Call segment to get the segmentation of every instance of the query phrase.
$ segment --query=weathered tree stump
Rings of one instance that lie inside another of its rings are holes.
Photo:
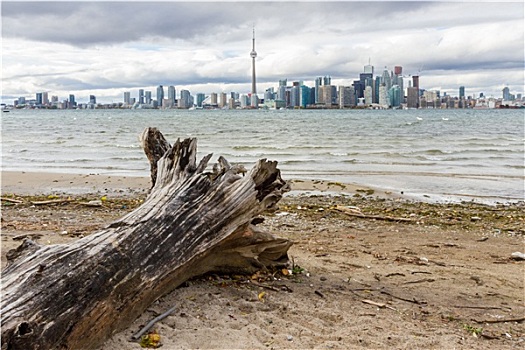
[[[2,349],[91,349],[100,347],[107,338],[130,325],[152,302],[171,291],[188,279],[212,271],[250,273],[265,267],[284,266],[288,261],[287,252],[292,243],[287,240],[275,237],[255,227],[252,222],[256,216],[277,203],[288,188],[274,162],[262,159],[248,172],[241,166],[230,166],[222,156],[210,172],[205,171],[211,154],[196,163],[196,139],[179,140],[171,147],[157,129],[146,129],[142,136],[143,145],[152,165],[152,179],[154,186],[142,206],[100,231],[85,237],[71,244],[43,246],[28,239],[18,248],[8,253],[9,264],[2,272],[1,329]]]

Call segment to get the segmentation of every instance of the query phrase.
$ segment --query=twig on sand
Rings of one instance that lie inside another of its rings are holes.
[[[270,290],[279,292],[280,291],[279,289],[272,286],[262,284],[254,281],[250,281],[250,283],[254,285],[259,287],[268,289]]]
[[[478,323],[500,323],[511,322],[515,322],[519,323],[525,321],[525,317],[520,317],[518,318],[503,319],[485,320],[479,320],[472,318],[471,320]]]
[[[17,204],[23,203],[23,201],[21,200],[11,199],[13,198],[0,197],[2,202],[3,201],[4,201]]]
[[[40,205],[57,204],[66,203],[75,201],[75,199],[55,199],[55,200],[37,201],[32,201],[31,204],[36,205]]]
[[[380,293],[388,295],[396,299],[400,300],[417,304],[427,304],[427,302],[425,301],[420,301],[415,298],[411,299],[404,298],[394,295],[389,292],[385,290],[381,290]]]
[[[177,306],[174,306],[164,313],[156,317],[145,326],[138,332],[134,335],[131,337],[131,341],[135,341],[141,338],[141,336],[145,333],[157,322],[165,318],[175,311],[176,307]]]
[[[488,309],[486,310],[495,309],[500,309],[502,310],[507,309],[511,309],[509,308],[494,306],[468,306],[456,305],[453,307],[458,308],[476,309]]]
[[[436,280],[431,278],[426,278],[424,279],[420,279],[418,280],[405,282],[404,284],[412,284],[428,282],[433,282]]]
[[[397,217],[374,215],[363,214],[362,212],[348,208],[345,207],[340,205],[335,205],[334,209],[347,215],[350,216],[368,219],[382,220],[386,221],[401,222],[416,222],[414,219],[398,217]]]
[[[363,303],[379,307],[380,308],[387,308],[392,310],[397,311],[396,309],[384,303],[375,302],[371,300],[365,299],[364,299],[360,301],[364,302]]]

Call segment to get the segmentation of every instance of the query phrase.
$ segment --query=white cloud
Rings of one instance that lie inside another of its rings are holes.
[[[124,91],[132,91],[132,97],[141,88],[153,90],[156,85],[175,85],[178,90],[185,88],[193,92],[250,91],[250,58],[252,25],[256,25],[258,90],[261,94],[267,86],[276,86],[279,79],[312,81],[315,76],[330,75],[340,84],[352,84],[370,58],[378,74],[386,66],[391,70],[395,64],[403,66],[405,74],[415,74],[422,68],[420,81],[423,88],[454,92],[460,84],[471,90],[499,96],[503,85],[508,85],[513,92],[523,93],[524,22],[523,3],[445,2],[316,2],[256,3],[110,2],[3,3],[2,84],[3,99],[21,96],[32,97],[36,92],[47,91],[64,99],[70,92],[76,94],[79,100],[95,93],[100,101],[120,101]]]

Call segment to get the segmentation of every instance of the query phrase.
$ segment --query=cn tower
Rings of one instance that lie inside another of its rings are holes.
[[[255,60],[257,56],[257,52],[255,50],[255,28],[253,28],[252,49],[250,55],[252,59],[252,78],[251,99],[251,106],[255,108],[259,107],[258,106],[258,101],[256,89],[256,81],[255,64]]]

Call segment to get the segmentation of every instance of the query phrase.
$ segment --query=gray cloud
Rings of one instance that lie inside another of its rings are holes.
[[[329,75],[345,84],[355,80],[370,57],[378,73],[386,66],[402,65],[407,74],[414,74],[422,67],[427,82],[443,81],[442,88],[455,87],[460,76],[465,75],[474,86],[497,92],[502,83],[516,83],[514,88],[523,88],[523,3],[388,2],[83,2],[8,2],[2,1],[3,66],[2,70],[4,93],[33,95],[37,91],[56,90],[58,94],[93,89],[109,94],[120,94],[122,90],[160,84],[215,89],[243,88],[249,84],[251,29],[254,24],[257,31],[257,61],[258,81],[263,85],[284,78],[307,81],[321,75]]]

